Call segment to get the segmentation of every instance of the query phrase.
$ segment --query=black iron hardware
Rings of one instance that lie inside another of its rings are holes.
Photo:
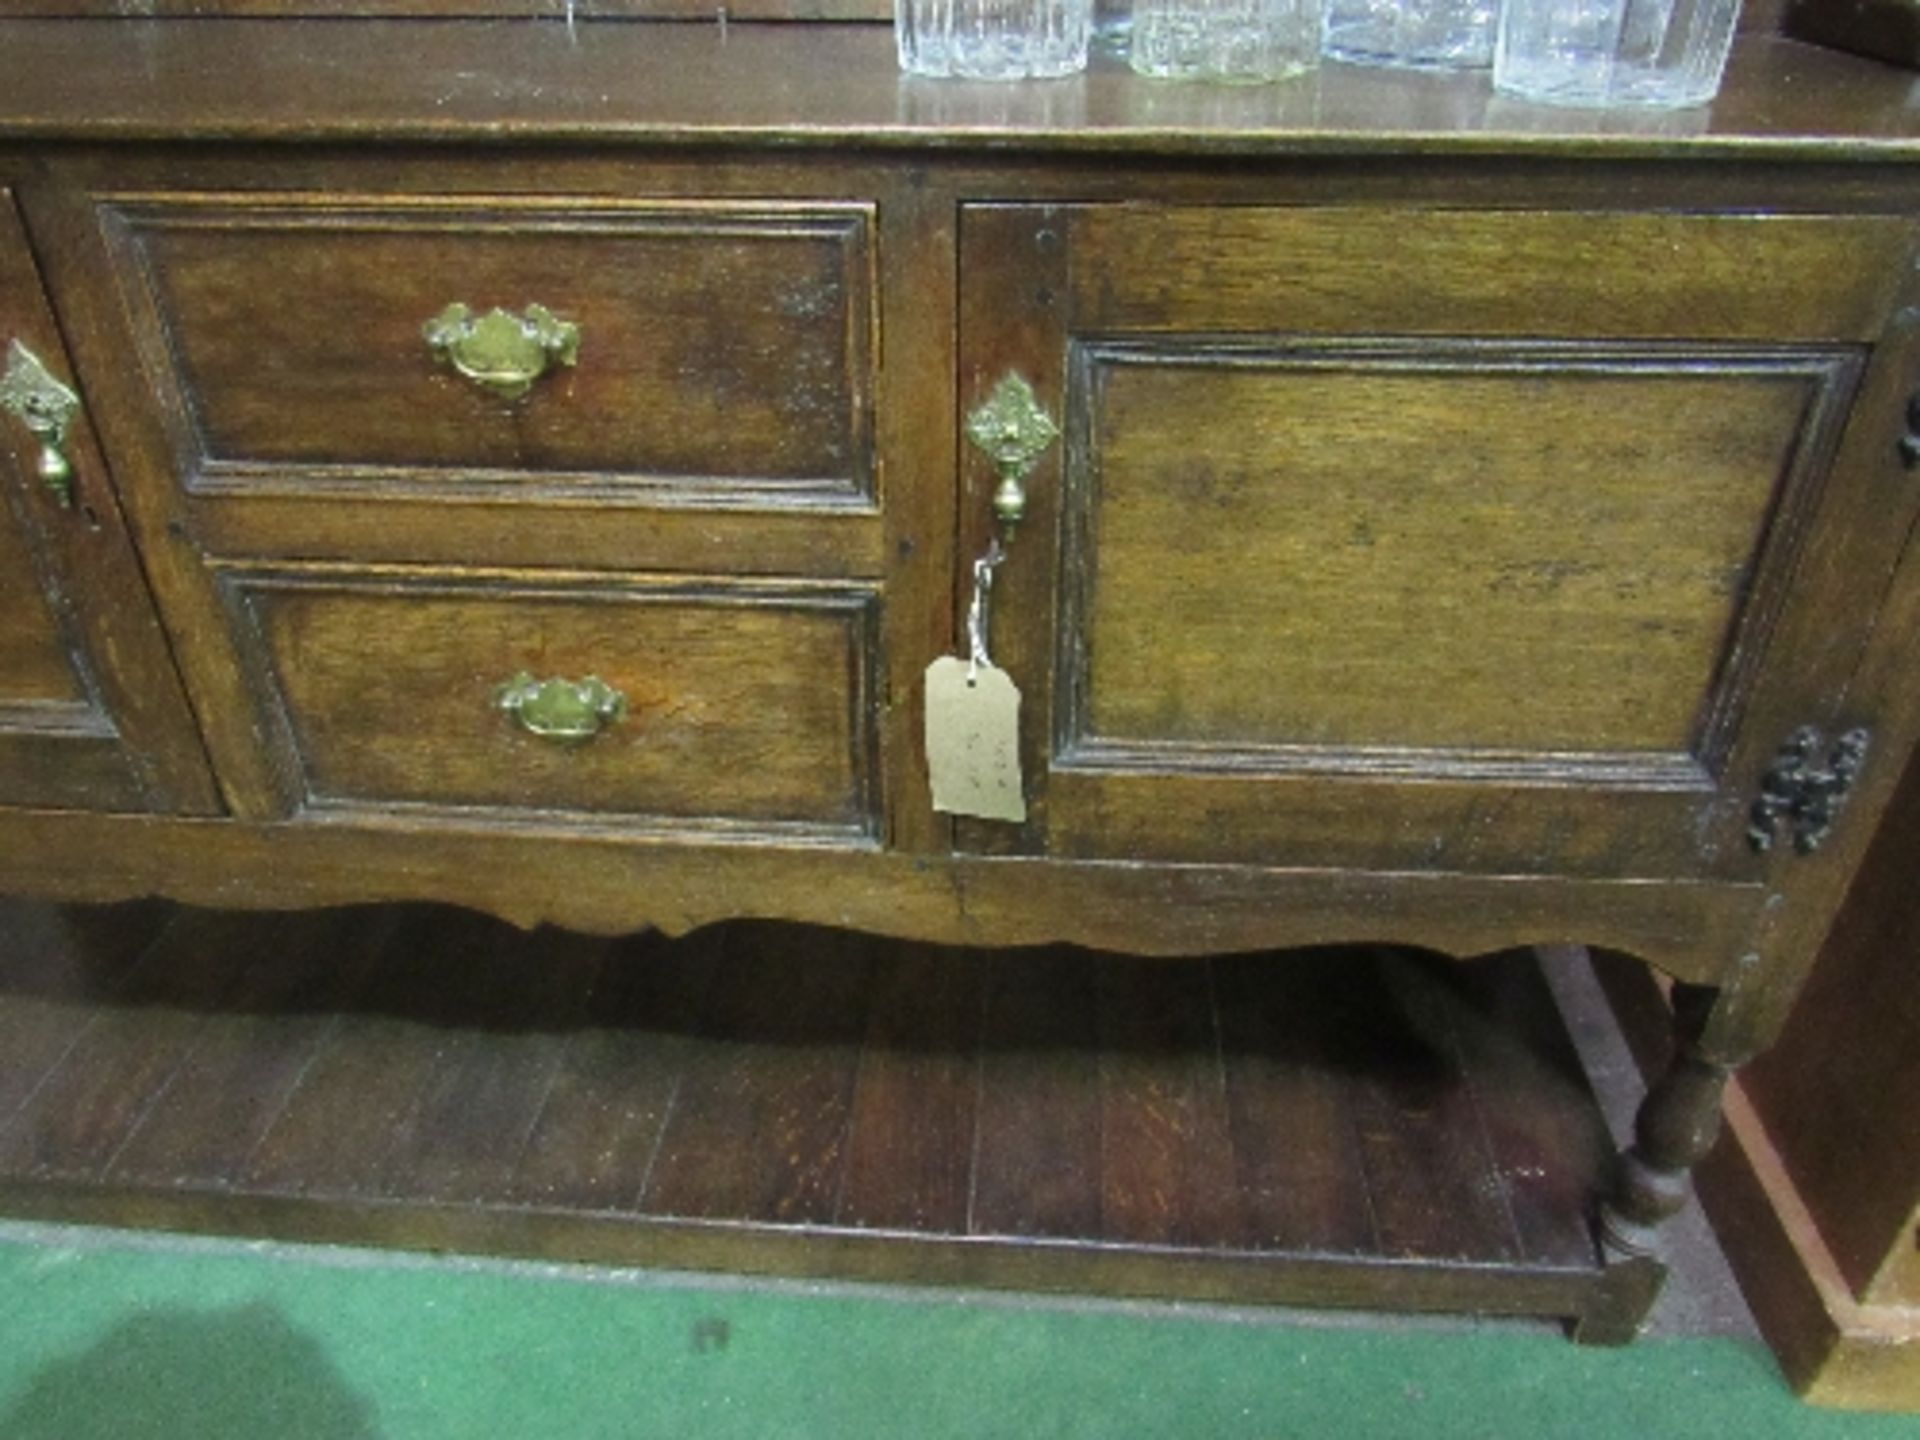
[[[1756,851],[1765,852],[1772,849],[1783,821],[1790,833],[1797,854],[1812,854],[1824,840],[1845,803],[1871,742],[1868,730],[1857,728],[1846,732],[1830,747],[1823,762],[1819,757],[1826,738],[1818,727],[1808,726],[1796,731],[1763,777],[1760,792],[1751,809],[1748,840]]]
[[[1898,441],[1898,452],[1903,463],[1909,470],[1920,466],[1920,391],[1909,400],[1906,410],[1907,433]]]

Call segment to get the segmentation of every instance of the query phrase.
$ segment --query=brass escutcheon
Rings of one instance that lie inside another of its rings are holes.
[[[69,430],[82,405],[77,394],[49,371],[43,362],[16,338],[8,346],[8,363],[0,378],[0,408],[19,419],[42,443],[35,470],[64,507],[73,502],[73,469],[65,448]]]
[[[542,305],[528,305],[524,317],[499,308],[477,317],[469,306],[454,302],[422,327],[422,334],[437,357],[465,377],[506,401],[519,400],[552,365],[575,366],[581,337],[578,325],[560,319]]]
[[[1042,453],[1060,436],[1059,427],[1039,404],[1031,385],[1018,373],[1009,373],[1000,380],[986,402],[968,414],[967,432],[972,443],[989,457],[1000,476],[993,498],[994,513],[1009,535],[1025,515],[1027,498],[1026,479]]]

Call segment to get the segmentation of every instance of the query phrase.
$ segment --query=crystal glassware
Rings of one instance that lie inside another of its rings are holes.
[[[1328,0],[1322,48],[1327,57],[1354,63],[1422,68],[1472,68],[1488,66],[1492,58],[1497,0]]]
[[[900,68],[916,75],[993,80],[1061,77],[1083,70],[1087,64],[1091,18],[1091,0],[895,0],[895,31]]]
[[[1278,80],[1316,66],[1320,50],[1321,0],[1135,0],[1129,60],[1134,71],[1157,78],[1252,82]]]
[[[1718,91],[1739,11],[1739,0],[1506,0],[1498,28],[1492,73],[1496,90],[1528,100],[1562,105],[1683,107],[1707,103]]]

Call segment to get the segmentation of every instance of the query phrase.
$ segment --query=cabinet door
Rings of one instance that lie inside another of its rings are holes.
[[[70,425],[61,448],[72,466],[71,500],[64,500],[38,473],[43,444],[16,415],[0,412],[0,804],[128,810],[216,811],[218,798],[84,411]],[[71,388],[74,378],[39,282],[12,197],[0,187],[0,366],[16,340],[56,381]]]
[[[963,219],[961,407],[971,413],[1009,372],[1029,380],[1063,432],[1029,476],[1030,507],[993,589],[993,650],[1026,694],[1027,846],[1065,854],[1538,874],[1739,878],[1756,872],[1745,826],[1760,777],[1795,726],[1835,723],[1841,663],[1864,625],[1912,496],[1868,493],[1896,463],[1897,415],[1877,352],[1912,245],[1905,222],[1873,218],[1111,206],[972,208]],[[995,471],[968,443],[962,505],[974,553],[986,545]]]

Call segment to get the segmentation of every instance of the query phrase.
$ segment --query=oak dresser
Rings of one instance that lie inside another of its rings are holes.
[[[1662,116],[1562,114],[1490,99],[1484,80],[1327,70],[1279,88],[1160,88],[1106,66],[1070,82],[1002,87],[903,81],[876,25],[100,18],[0,22],[0,483],[0,889],[65,902],[156,896],[230,910],[438,901],[604,935],[753,918],[974,950],[1065,943],[1155,957],[1389,943],[1469,958],[1563,940],[1632,953],[1676,981],[1679,1043],[1620,1162],[1580,1200],[1582,1259],[1508,1292],[1390,1254],[1264,1297],[1565,1313],[1596,1341],[1631,1336],[1661,1277],[1659,1221],[1682,1204],[1729,1072],[1776,1033],[1920,725],[1906,653],[1919,605],[1920,112],[1901,73],[1760,35],[1743,39],[1714,108]],[[1016,755],[960,700],[938,700],[933,745],[994,796],[933,804],[928,669],[970,657],[1019,689]],[[1525,1125],[1525,1067],[1509,1067],[1477,1123]]]

